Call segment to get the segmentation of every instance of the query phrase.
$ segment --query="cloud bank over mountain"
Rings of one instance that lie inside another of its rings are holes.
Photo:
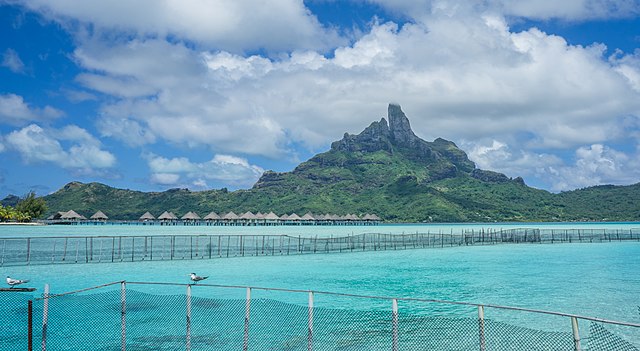
[[[268,8],[256,1],[186,1],[86,2],[34,0],[11,2],[60,26],[73,37],[74,49],[68,54],[79,70],[72,78],[77,90],[97,97],[95,114],[92,118],[96,136],[121,144],[143,156],[151,182],[164,185],[181,184],[201,187],[223,184],[242,187],[256,180],[264,166],[257,160],[285,160],[293,165],[299,158],[324,149],[346,131],[353,133],[381,113],[389,101],[398,101],[412,118],[415,133],[426,139],[441,137],[458,142],[481,167],[521,177],[534,185],[556,191],[605,183],[626,184],[640,180],[640,168],[637,138],[640,127],[640,51],[624,52],[597,42],[586,45],[571,45],[566,39],[531,26],[514,31],[511,24],[528,20],[551,20],[580,21],[638,17],[640,6],[636,1],[436,1],[368,1],[406,21],[372,19],[363,31],[324,23],[304,2],[291,0],[276,1]],[[9,92],[0,101],[3,123],[23,127],[29,123],[61,118],[63,111]],[[107,152],[114,159],[79,165],[84,169],[98,170],[116,165],[119,154],[103,150],[94,143],[93,153]],[[153,160],[180,160],[189,166],[177,173],[157,169]],[[209,158],[190,159],[190,150],[209,150]],[[243,162],[214,162],[222,154]],[[208,184],[207,174],[224,174]],[[5,141],[22,129],[4,134]],[[29,152],[14,146],[24,156]]]

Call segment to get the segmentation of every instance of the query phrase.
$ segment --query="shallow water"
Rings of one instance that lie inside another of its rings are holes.
[[[194,226],[177,225],[173,226],[149,225],[143,225],[135,223],[130,225],[112,224],[53,225],[41,226],[0,225],[0,238],[7,237],[75,236],[150,235],[288,235],[308,237],[321,237],[354,235],[368,233],[401,234],[418,233],[456,233],[476,231],[494,231],[523,228],[553,229],[557,230],[572,229],[592,230],[611,229],[627,230],[640,228],[640,222],[612,222],[530,223],[526,222],[518,223],[469,223],[435,224],[387,224],[367,226],[297,226],[293,225],[283,226],[208,226],[204,225]]]
[[[41,295],[45,282],[54,294],[120,280],[189,284],[188,273],[193,272],[210,277],[204,282],[212,284],[315,290],[364,295],[437,299],[523,307],[640,323],[640,242],[613,243],[553,244],[511,244],[390,251],[231,258],[200,260],[51,265],[43,266],[1,267],[3,274],[30,280],[29,286],[39,288],[33,295],[21,294],[20,301]],[[281,230],[316,235],[316,229],[337,234],[358,230],[386,233],[437,231],[431,226],[380,226],[376,227],[349,227],[297,228],[282,227],[262,228],[169,227],[168,232],[215,234],[225,230],[252,233]],[[570,331],[570,322],[564,317],[533,316],[522,312],[508,312],[487,308],[485,318],[538,329]],[[382,299],[364,299],[317,294],[315,300],[316,307],[346,310],[367,310],[390,311],[390,301]],[[477,315],[474,308],[449,305],[399,301],[400,314],[473,318]],[[234,299],[238,301],[237,314],[243,314],[244,289],[226,289],[195,286],[193,290],[194,298]],[[35,235],[60,230],[67,234],[107,233],[107,229],[138,230],[139,226],[106,226],[95,231],[83,226],[59,229],[52,226],[17,230],[10,235]],[[272,299],[302,306],[307,304],[307,294],[254,290],[252,297],[256,299]],[[131,285],[127,289],[148,294],[181,296],[185,291],[184,286]],[[160,318],[144,314],[145,300],[130,308],[140,308],[142,321]],[[606,229],[639,227],[635,224],[607,225]],[[3,306],[13,305],[6,294],[0,298]],[[184,305],[171,307],[180,315],[184,315]],[[105,290],[117,294],[118,285]],[[487,229],[486,225],[480,225],[472,230]],[[559,225],[559,229],[580,227]],[[201,300],[201,304],[208,305],[210,300]],[[436,230],[454,230],[444,226]],[[533,226],[517,224],[517,228]],[[596,227],[584,225],[583,229]]]

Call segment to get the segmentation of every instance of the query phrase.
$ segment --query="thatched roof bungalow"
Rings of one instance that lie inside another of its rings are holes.
[[[181,217],[182,220],[194,221],[202,219],[201,218],[197,213],[190,211]]]
[[[63,214],[60,218],[60,219],[67,220],[73,220],[71,221],[80,220],[86,220],[86,217],[83,216],[79,214],[73,210],[69,210],[69,211]]]
[[[166,221],[177,220],[178,218],[172,212],[164,211],[158,218],[159,220]]]
[[[217,221],[221,219],[221,218],[217,213],[212,211],[207,215],[204,218],[204,220],[209,221]]]
[[[98,221],[104,221],[108,220],[108,216],[106,216],[102,211],[98,211],[90,217],[90,219]]]
[[[139,221],[151,221],[155,220],[155,218],[151,213],[147,211],[139,218]]]
[[[302,219],[300,220],[305,221],[315,221],[316,219],[312,214],[311,212],[308,212],[300,218]]]
[[[270,212],[264,216],[265,223],[274,224],[275,224],[280,222],[280,217],[275,214],[274,212]]]

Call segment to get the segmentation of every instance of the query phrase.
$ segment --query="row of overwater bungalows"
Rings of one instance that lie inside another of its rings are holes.
[[[174,225],[252,225],[373,225],[381,223],[381,218],[374,214],[365,214],[361,216],[350,214],[342,216],[331,214],[315,215],[309,212],[302,216],[293,213],[289,215],[285,214],[279,216],[272,212],[265,214],[248,212],[238,215],[233,212],[229,212],[225,214],[219,214],[212,212],[203,217],[194,212],[189,211],[180,218],[168,210],[156,217],[149,212],[143,214],[136,223],[147,224]],[[74,211],[70,210],[66,212],[57,212],[46,219],[52,223],[105,223],[109,219],[102,211],[98,211],[88,219]],[[117,221],[116,223],[123,223],[123,221]],[[124,221],[125,224],[131,221]]]

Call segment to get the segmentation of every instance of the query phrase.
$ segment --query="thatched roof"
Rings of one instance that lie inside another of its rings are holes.
[[[95,214],[90,217],[90,219],[101,220],[106,220],[109,218],[101,211],[97,211]]]
[[[295,213],[291,213],[293,214],[289,215],[287,219],[290,220],[298,221],[302,218]]]
[[[302,220],[309,221],[315,220],[315,217],[309,212],[307,213],[301,217]]]
[[[141,220],[154,220],[155,218],[151,213],[147,211],[138,219]]]
[[[63,219],[67,219],[72,220],[74,219],[79,220],[83,220],[87,218],[79,214],[73,210],[69,210],[69,211],[63,214],[60,218]]]
[[[171,212],[165,211],[157,218],[160,220],[170,220],[177,219],[177,217]]]
[[[264,219],[267,220],[279,220],[280,218],[275,213],[271,212],[270,212],[264,216]]]
[[[240,219],[250,220],[257,219],[257,216],[251,212],[249,211],[240,216]]]
[[[205,220],[217,220],[221,218],[218,214],[214,212],[210,212],[207,216],[204,217]]]
[[[286,214],[284,214],[280,216],[279,219],[282,220],[288,220],[289,216]]]
[[[240,217],[233,212],[230,212],[226,214],[222,217],[222,219],[229,220],[236,220]]]
[[[60,211],[53,214],[46,219],[51,220],[63,218],[61,217],[67,213],[65,212]]]
[[[197,213],[190,211],[180,218],[183,220],[197,220],[201,219],[199,215],[197,215]]]

